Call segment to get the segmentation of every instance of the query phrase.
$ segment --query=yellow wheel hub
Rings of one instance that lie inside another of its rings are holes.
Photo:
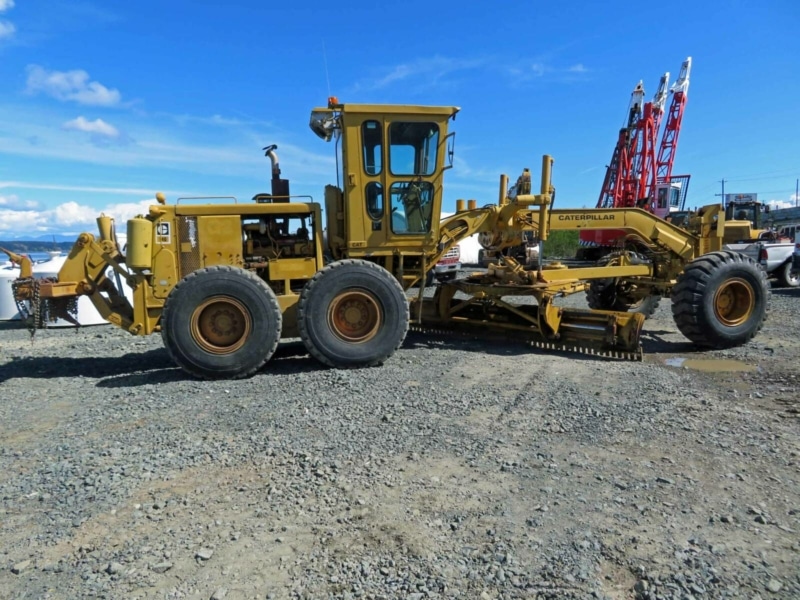
[[[748,320],[752,314],[755,306],[755,292],[750,283],[740,278],[727,280],[717,291],[714,298],[714,311],[717,318],[723,325],[731,327],[739,326]]]
[[[234,352],[242,347],[253,329],[250,313],[241,302],[232,298],[219,296],[208,299],[194,310],[190,323],[192,336],[198,345],[208,352],[215,354],[228,354]]]
[[[380,328],[382,321],[382,311],[374,296],[367,292],[359,291],[347,291],[335,297],[328,310],[328,322],[334,334],[342,340],[351,343],[364,343],[374,338]]]

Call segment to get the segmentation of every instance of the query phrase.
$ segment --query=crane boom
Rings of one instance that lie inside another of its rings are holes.
[[[682,63],[678,78],[673,85],[669,86],[670,73],[666,72],[661,78],[656,92],[651,101],[643,104],[644,89],[641,81],[634,90],[629,109],[627,126],[620,131],[611,161],[607,168],[597,208],[615,208],[642,207],[663,218],[672,210],[681,210],[685,201],[689,175],[673,176],[672,171],[688,91],[691,56]],[[603,247],[614,247],[620,232],[611,230],[581,232],[580,243],[584,248]],[[661,132],[667,100],[671,93],[672,97],[665,124]]]
[[[667,182],[671,175],[679,137],[683,115],[687,99],[692,58],[688,57],[682,64],[678,78],[671,88],[672,99],[656,162],[656,171],[659,182]]]
[[[642,80],[635,87],[632,93],[627,112],[627,120],[624,127],[620,129],[617,142],[614,149],[611,160],[607,168],[605,177],[597,205],[598,208],[614,208],[619,204],[622,193],[622,174],[628,171],[633,149],[633,135],[642,115],[643,100],[645,91]]]

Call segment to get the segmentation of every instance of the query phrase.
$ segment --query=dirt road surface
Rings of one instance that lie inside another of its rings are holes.
[[[410,335],[403,347],[382,367],[348,371],[322,368],[297,344],[284,344],[264,370],[245,382],[199,382],[171,365],[159,337],[135,338],[109,326],[39,332],[32,343],[26,330],[0,327],[0,598],[247,598],[477,598],[648,598],[800,598],[800,467],[798,367],[800,352],[800,290],[776,290],[765,330],[745,348],[700,354],[677,332],[666,300],[644,327],[645,362],[637,363],[537,352],[520,345]]]

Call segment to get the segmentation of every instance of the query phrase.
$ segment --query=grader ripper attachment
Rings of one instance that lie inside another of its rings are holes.
[[[764,322],[768,291],[764,276],[753,261],[721,250],[726,217],[717,204],[700,209],[685,230],[640,209],[554,210],[550,156],[543,157],[540,192],[533,195],[529,170],[509,189],[507,176],[501,176],[498,202],[478,209],[476,200],[458,200],[456,214],[441,220],[443,175],[452,166],[454,133],[447,131],[458,107],[341,104],[332,97],[327,106],[312,110],[310,128],[325,141],[334,139],[343,181],[325,188],[324,216],[320,204],[290,195],[289,181],[281,178],[275,145],[264,149],[272,164],[272,192],[257,194],[251,203],[168,204],[161,194],[148,213],[128,221],[126,253],[121,252],[110,217],[98,218],[99,238],[85,232],[78,238],[56,280],[34,281],[29,258],[9,253],[22,270],[14,295],[33,315],[63,316],[78,295],[87,295],[106,320],[138,336],[160,332],[169,355],[185,371],[200,378],[237,378],[252,375],[271,357],[281,338],[300,337],[311,355],[327,366],[344,368],[380,364],[401,345],[409,328],[435,332],[468,332],[484,337],[521,338],[540,348],[636,359],[641,358],[640,334],[645,316],[637,307],[659,297],[671,297],[677,327],[699,346],[719,348],[746,343]],[[541,245],[553,230],[611,229],[626,231],[623,245],[601,264],[578,268],[543,263]],[[436,286],[433,296],[425,294],[426,275],[453,245],[476,233],[485,248],[503,257],[487,271]],[[502,252],[534,237],[540,241],[539,264],[530,270]],[[557,299],[589,289],[591,311],[558,306]],[[131,289],[132,304],[113,282],[109,272]],[[45,325],[43,318],[33,318],[32,327]]]

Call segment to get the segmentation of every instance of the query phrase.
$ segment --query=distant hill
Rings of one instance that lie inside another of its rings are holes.
[[[30,253],[39,253],[48,252],[54,250],[60,250],[66,254],[71,249],[77,236],[69,241],[61,241],[53,242],[52,237],[46,241],[38,240],[23,241],[21,240],[0,240],[0,247],[10,250],[13,252],[25,254]],[[0,254],[0,262],[5,255]]]
[[[56,234],[49,233],[45,234],[38,234],[22,233],[18,234],[8,233],[0,233],[0,240],[7,243],[16,242],[21,242],[30,243],[34,242],[45,243],[54,243],[67,242],[74,243],[80,233]]]

